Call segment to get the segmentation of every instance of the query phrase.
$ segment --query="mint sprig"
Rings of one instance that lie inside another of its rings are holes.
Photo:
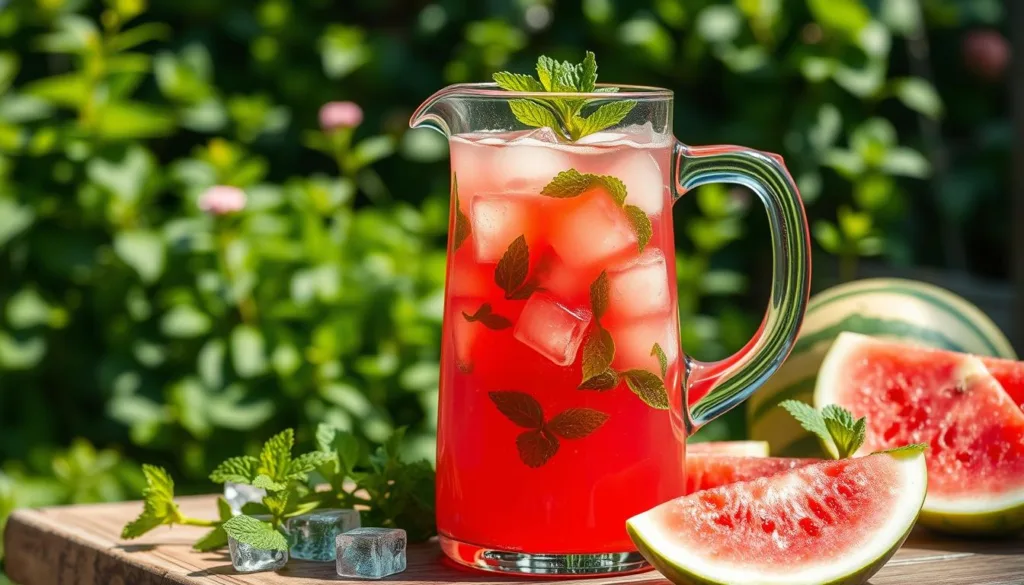
[[[551,419],[546,421],[541,404],[530,394],[518,391],[495,391],[487,394],[494,405],[510,422],[523,429],[516,437],[516,448],[522,462],[529,467],[536,468],[545,464],[559,451],[560,439],[575,440],[584,438],[597,431],[609,418],[608,413],[588,408],[570,408],[561,412]]]
[[[582,98],[545,98],[513,99],[508,102],[514,116],[526,126],[551,128],[566,138],[573,141],[620,123],[638,103],[634,100],[617,100],[601,105],[584,117],[583,110],[595,100]],[[565,61],[560,61],[544,56],[539,57],[536,66],[537,78],[527,75],[508,72],[494,73],[493,78],[499,87],[508,91],[538,93],[615,93],[617,87],[597,88],[597,66],[595,54],[587,50],[583,62],[575,64]]]
[[[828,405],[819,412],[806,403],[795,400],[785,400],[780,405],[786,410],[800,423],[802,427],[816,435],[824,449],[835,459],[849,458],[855,454],[864,443],[866,435],[866,418],[855,419],[851,413],[843,407],[835,405]]]
[[[261,502],[248,502],[237,517],[223,497],[217,499],[217,521],[185,517],[174,501],[174,482],[164,469],[148,465],[142,467],[147,481],[142,514],[123,528],[122,539],[134,539],[162,525],[188,525],[212,528],[193,545],[196,550],[209,551],[226,546],[229,535],[239,541],[261,549],[286,550],[287,545],[279,529],[287,519],[323,507],[361,508],[365,525],[405,528],[412,543],[427,540],[437,532],[434,522],[434,470],[427,461],[405,462],[398,453],[403,434],[400,428],[386,444],[368,457],[361,442],[352,434],[321,424],[315,434],[317,450],[293,457],[294,430],[288,429],[264,443],[258,457],[246,456],[232,457],[217,466],[210,477],[216,484],[228,481],[261,487],[268,492]]]

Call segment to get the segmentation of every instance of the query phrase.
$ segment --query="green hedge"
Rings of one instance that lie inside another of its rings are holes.
[[[990,258],[1007,244],[1007,230],[998,223],[1006,203],[1005,164],[1011,137],[1004,107],[1005,42],[999,33],[974,30],[1004,20],[997,0],[653,0],[649,1],[443,0],[250,1],[24,0],[0,10],[0,180],[0,521],[16,506],[119,499],[138,495],[140,460],[169,466],[188,492],[213,489],[204,480],[211,466],[227,455],[253,449],[272,432],[294,425],[305,443],[317,422],[329,421],[379,443],[400,425],[410,427],[406,449],[413,455],[432,455],[448,202],[447,149],[440,135],[405,128],[417,102],[447,83],[487,79],[495,69],[527,70],[539,53],[578,60],[586,47],[597,52],[603,80],[666,86],[676,90],[676,133],[688,143],[740,143],[784,154],[804,193],[820,250],[839,256],[843,279],[854,274],[858,257],[878,255],[893,263],[968,264],[998,278],[1006,269]],[[761,212],[750,213],[748,193],[714,185],[681,202],[678,265],[684,346],[702,360],[720,357],[742,345],[757,324],[768,272],[762,247],[736,243],[767,238]],[[326,134],[318,126],[318,109],[332,99],[359,103],[366,117],[357,128]],[[215,184],[240,187],[248,197],[244,211],[219,216],[200,209],[200,195]],[[743,433],[736,418],[708,430],[716,437]],[[914,58],[923,43],[930,43],[930,62]]]

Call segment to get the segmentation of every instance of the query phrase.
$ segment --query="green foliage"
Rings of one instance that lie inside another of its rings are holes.
[[[852,413],[842,407],[835,405],[826,405],[820,412],[804,402],[793,400],[786,400],[779,404],[799,422],[803,428],[817,436],[824,450],[837,459],[853,457],[863,444],[866,437],[866,417],[854,419]]]
[[[675,129],[688,144],[737,143],[783,154],[804,196],[819,250],[814,274],[832,281],[839,275],[828,260],[837,255],[842,278],[851,278],[864,255],[900,264],[949,265],[952,256],[934,243],[962,241],[969,264],[998,277],[1006,273],[997,250],[1006,248],[1005,217],[1009,188],[1004,170],[1012,142],[1002,83],[980,83],[959,52],[965,30],[1005,23],[1000,2],[967,0],[776,0],[668,0],[556,2],[433,2],[411,7],[393,0],[339,4],[228,0],[214,3],[80,2],[10,2],[0,19],[0,178],[0,524],[14,506],[138,498],[146,482],[134,461],[154,461],[173,471],[180,492],[210,490],[206,478],[219,461],[242,454],[252,458],[214,474],[217,480],[255,479],[260,445],[250,438],[294,427],[297,444],[332,442],[347,470],[370,462],[353,444],[385,442],[396,427],[410,427],[403,444],[386,452],[432,456],[450,170],[443,139],[427,131],[406,132],[405,121],[418,102],[446,83],[488,80],[496,71],[531,72],[540,53],[560,62],[591,50],[600,55],[602,80],[667,87],[675,91]],[[757,325],[765,272],[764,238],[763,219],[744,189],[709,184],[677,203],[677,270],[683,346],[698,359],[718,359],[743,346]],[[333,99],[355,100],[366,110],[362,125],[326,134],[315,127],[318,107]],[[247,207],[234,215],[214,216],[199,210],[199,196],[214,184],[243,188]],[[742,433],[738,415],[701,431],[724,438]],[[923,34],[932,46],[930,67],[907,48]],[[321,422],[347,431],[327,438],[315,434]]]

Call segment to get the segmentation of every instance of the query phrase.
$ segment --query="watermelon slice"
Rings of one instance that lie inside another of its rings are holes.
[[[699,453],[686,456],[686,494],[709,489],[741,481],[748,481],[820,462],[821,459],[799,458],[745,457]]]
[[[698,454],[705,454],[724,455],[740,457],[767,457],[769,454],[769,444],[765,441],[713,441],[707,442],[687,443],[687,455]]]
[[[628,520],[627,529],[642,555],[676,585],[738,583],[753,585],[792,585],[832,583],[863,583],[891,557],[907,537],[924,502],[927,482],[926,462],[920,449],[911,449],[851,459],[825,461],[750,482],[736,483],[678,498]]]
[[[823,362],[815,390],[815,406],[837,404],[850,410],[855,417],[867,416],[867,435],[862,451],[872,451],[910,443],[926,443],[929,474],[928,497],[920,518],[923,525],[953,533],[1000,533],[1024,528],[1024,413],[978,357],[879,340],[846,332],[838,337]],[[1005,377],[1017,377],[1014,370]]]

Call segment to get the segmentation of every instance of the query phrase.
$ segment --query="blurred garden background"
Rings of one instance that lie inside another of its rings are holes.
[[[409,456],[433,458],[449,186],[447,146],[440,134],[406,128],[412,110],[433,91],[453,82],[488,80],[497,69],[528,72],[539,54],[578,61],[586,48],[596,52],[603,81],[664,86],[676,91],[675,133],[690,144],[737,143],[783,154],[797,179],[814,225],[816,283],[834,283],[863,273],[865,262],[897,272],[924,267],[997,283],[1009,281],[1011,125],[1009,121],[1007,15],[1000,0],[405,0],[0,0],[0,525],[14,507],[138,498],[141,461],[166,465],[178,480],[179,493],[214,491],[205,476],[223,458],[256,448],[268,435],[293,425],[306,445],[317,422],[330,422],[378,443],[404,425]],[[719,358],[743,345],[760,321],[770,270],[764,215],[745,192],[712,185],[684,198],[676,210],[683,345],[699,359]],[[714,437],[742,436],[742,415],[706,429]],[[318,112],[327,102],[353,102],[339,110],[325,133]],[[238,187],[246,196],[243,210],[229,188],[212,202],[202,194],[214,186]]]

